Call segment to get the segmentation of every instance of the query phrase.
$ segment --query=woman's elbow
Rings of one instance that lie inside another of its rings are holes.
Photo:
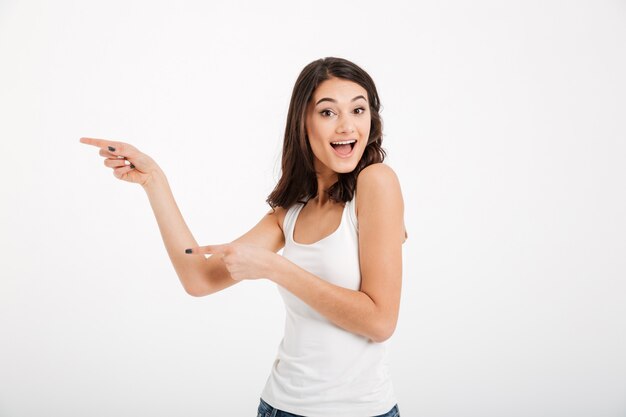
[[[376,343],[382,343],[389,339],[394,334],[396,326],[395,322],[391,323],[387,322],[379,326],[378,327],[371,338],[372,341]]]
[[[213,292],[208,289],[195,286],[183,286],[186,293],[191,296],[194,297],[198,298],[199,297],[203,297],[212,293]]]

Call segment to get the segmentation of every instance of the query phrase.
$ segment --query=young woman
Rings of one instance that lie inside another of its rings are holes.
[[[385,342],[394,332],[398,318],[402,275],[402,245],[408,236],[404,226],[404,205],[399,181],[393,170],[383,162],[386,154],[382,147],[382,126],[379,97],[373,79],[362,69],[346,59],[330,57],[312,62],[303,69],[295,84],[288,113],[282,156],[282,176],[266,201],[272,208],[251,230],[228,244],[199,246],[186,225],[176,204],[164,173],[150,157],[127,143],[82,137],[80,142],[100,147],[100,154],[118,179],[141,184],[148,196],[170,258],[185,290],[192,296],[203,296],[215,293],[246,279],[268,279],[276,283],[286,307],[285,333],[260,399],[257,416],[360,417],[396,417],[400,415],[391,379]],[[205,253],[217,255],[204,258]]]

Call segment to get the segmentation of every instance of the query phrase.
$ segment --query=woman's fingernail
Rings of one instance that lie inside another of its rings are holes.
[[[131,169],[134,169],[135,168],[134,164],[131,163],[130,166]]]
[[[108,150],[112,152],[116,151],[115,150],[115,148],[111,146],[108,146]]]
[[[187,249],[186,248],[185,253],[188,254],[192,253],[192,249]]]

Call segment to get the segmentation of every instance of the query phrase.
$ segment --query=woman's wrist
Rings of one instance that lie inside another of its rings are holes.
[[[167,179],[164,172],[159,168],[158,168],[153,171],[149,175],[147,180],[141,185],[147,193],[148,192],[156,188],[158,188],[167,183]]]

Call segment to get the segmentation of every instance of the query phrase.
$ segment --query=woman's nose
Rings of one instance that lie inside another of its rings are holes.
[[[340,128],[338,133],[350,133],[354,132],[354,129],[351,124],[347,123],[344,123]]]

